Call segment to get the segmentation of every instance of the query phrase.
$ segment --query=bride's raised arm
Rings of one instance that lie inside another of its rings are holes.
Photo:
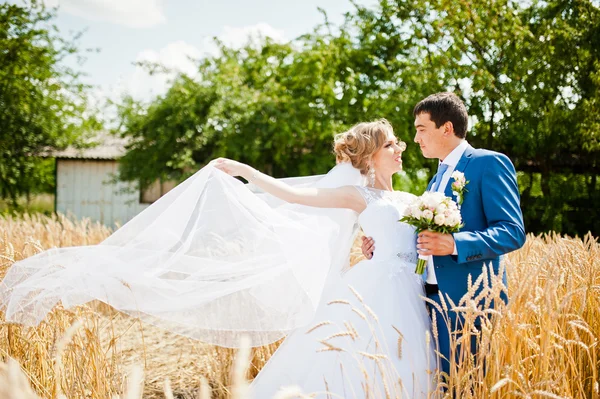
[[[315,207],[326,208],[348,208],[360,213],[365,209],[366,205],[363,198],[356,188],[349,186],[344,186],[337,188],[300,188],[294,187],[265,174],[260,172],[248,165],[240,162],[224,158],[218,158],[209,164],[232,176],[240,176],[267,192],[287,202]]]

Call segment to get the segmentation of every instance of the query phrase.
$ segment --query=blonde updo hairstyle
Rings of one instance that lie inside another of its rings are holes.
[[[381,119],[376,121],[359,123],[355,125],[347,131],[336,135],[334,139],[334,150],[337,162],[349,162],[365,176],[369,170],[369,164],[372,157],[387,141],[390,135],[394,134],[391,124],[385,119]]]

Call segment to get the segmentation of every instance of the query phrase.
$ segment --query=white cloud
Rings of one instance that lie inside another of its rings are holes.
[[[255,25],[237,28],[236,27],[224,26],[224,32],[218,38],[230,47],[240,48],[248,42],[248,39],[256,39],[268,37],[277,42],[281,42],[285,41],[284,31],[277,29],[266,23],[260,23]]]
[[[158,51],[150,49],[144,50],[139,53],[136,58],[136,62],[146,62],[159,64],[167,68],[170,71],[166,73],[157,73],[150,75],[147,69],[138,65],[132,75],[123,80],[119,86],[125,91],[137,99],[142,100],[149,100],[157,95],[165,93],[168,88],[169,82],[178,73],[184,73],[193,77],[197,75],[197,68],[195,60],[199,59],[202,54],[198,48],[183,41],[178,41],[170,43]]]
[[[198,58],[202,55],[197,48],[181,40],[170,44],[157,51],[149,49],[139,52],[136,58],[135,62],[144,62],[159,63],[172,71],[168,73],[159,73],[151,75],[141,66],[136,66],[133,72],[120,78],[115,84],[99,85],[90,90],[87,98],[89,111],[95,113],[109,128],[116,128],[118,124],[117,117],[117,108],[114,104],[119,104],[124,94],[128,94],[138,101],[148,102],[158,95],[165,93],[169,86],[169,82],[178,72],[185,73],[193,77],[198,75],[196,64],[193,60]],[[113,102],[111,106],[107,101]]]
[[[214,42],[213,38],[205,38],[202,42],[200,48],[183,41],[173,42],[158,50],[148,49],[138,52],[135,62],[148,62],[160,64],[169,69],[170,73],[157,73],[151,76],[145,67],[137,66],[131,75],[123,77],[115,88],[104,90],[113,99],[119,98],[121,93],[128,93],[138,100],[147,101],[158,95],[164,94],[169,87],[169,83],[177,73],[184,73],[192,77],[196,77],[198,73],[195,60],[205,56],[218,56],[218,48]],[[226,26],[217,38],[229,47],[238,48],[243,47],[249,40],[269,37],[278,42],[286,41],[283,31],[276,29],[265,23],[255,25],[237,28]]]
[[[166,22],[162,6],[163,0],[43,0],[46,5],[52,7],[59,6],[61,11],[77,16],[92,20],[106,21],[117,24],[133,28],[145,28]]]
[[[249,43],[249,41],[258,42],[262,39],[268,37],[276,42],[285,42],[286,40],[283,30],[276,29],[267,23],[259,23],[259,24],[241,27],[224,26],[222,33],[217,36],[217,39],[230,48],[240,48]],[[219,53],[218,47],[212,37],[206,37],[202,43],[202,51],[204,55],[217,56]]]

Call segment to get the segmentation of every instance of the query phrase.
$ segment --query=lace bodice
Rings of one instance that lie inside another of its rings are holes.
[[[359,222],[365,234],[375,240],[375,252],[372,260],[382,260],[395,258],[412,263],[416,262],[417,257],[416,248],[416,236],[414,227],[399,221],[407,205],[416,198],[412,193],[388,191],[356,186],[365,200],[367,207],[359,216]]]

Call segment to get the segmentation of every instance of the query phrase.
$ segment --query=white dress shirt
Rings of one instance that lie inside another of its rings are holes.
[[[440,160],[440,164],[443,163],[449,166],[448,167],[443,176],[439,186],[437,192],[444,192],[449,181],[451,176],[469,144],[466,140],[463,140],[444,160]]]
[[[440,164],[443,163],[449,166],[448,167],[444,174],[438,187],[437,192],[444,193],[451,176],[469,144],[465,139],[443,160],[440,160]],[[426,282],[430,284],[437,284],[434,267],[433,256],[430,256],[428,263],[428,270]],[[453,255],[457,255],[457,248],[455,242],[454,246]]]

